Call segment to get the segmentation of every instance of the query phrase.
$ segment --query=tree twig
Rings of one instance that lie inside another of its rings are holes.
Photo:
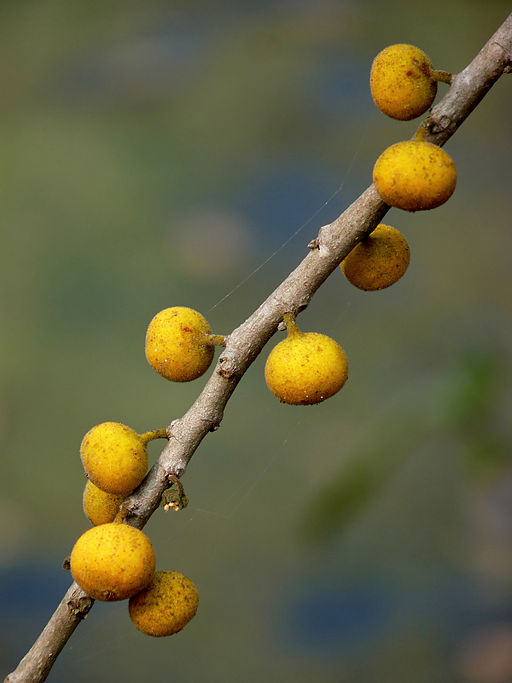
[[[21,661],[15,671],[6,677],[5,682],[34,682],[46,680],[55,661],[63,648],[82,619],[85,618],[95,601],[74,582],[73,582],[40,635],[32,647]]]
[[[306,257],[249,318],[226,338],[225,347],[204,389],[186,414],[167,428],[168,441],[159,458],[141,485],[123,504],[128,513],[126,522],[141,529],[159,505],[163,493],[169,486],[169,476],[180,478],[205,435],[218,428],[222,420],[225,406],[243,375],[276,330],[285,312],[291,312],[296,315],[307,306],[316,291],[355,245],[373,230],[390,208],[380,198],[372,185],[332,223],[321,228]],[[512,69],[512,12],[468,66],[454,77],[447,93],[433,109],[425,124],[425,139],[441,146],[450,138],[501,75]],[[55,660],[76,627],[92,608],[93,600],[74,582],[37,640],[15,670],[4,679],[6,683],[38,683],[46,679]]]

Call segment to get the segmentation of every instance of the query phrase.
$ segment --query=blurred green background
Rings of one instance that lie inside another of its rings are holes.
[[[71,581],[60,564],[88,523],[80,509],[84,478],[78,452],[83,434],[96,423],[116,419],[142,431],[165,425],[185,412],[207,379],[174,386],[155,374],[144,359],[144,332],[151,317],[164,306],[185,305],[201,310],[217,333],[227,333],[243,321],[304,255],[319,226],[332,220],[369,185],[374,160],[387,145],[412,135],[417,124],[389,120],[374,107],[368,88],[369,69],[376,53],[391,42],[410,42],[424,49],[438,68],[456,72],[468,63],[511,10],[507,2],[495,0],[416,3],[349,0],[258,2],[70,2],[42,0],[0,4],[1,107],[0,162],[2,319],[0,388],[1,454],[0,663],[7,674],[33,642]],[[128,619],[126,604],[97,604],[58,659],[49,680],[228,682],[235,681],[408,682],[461,681],[498,683],[512,680],[512,536],[511,396],[510,222],[511,76],[502,78],[446,147],[459,169],[458,187],[450,202],[431,212],[410,215],[393,209],[385,219],[404,233],[411,247],[411,266],[401,281],[385,292],[361,293],[335,272],[299,319],[302,329],[327,333],[345,347],[351,377],[341,393],[317,407],[281,406],[263,382],[264,353],[250,369],[228,406],[221,429],[204,440],[183,479],[191,505],[181,513],[156,513],[146,528],[156,550],[158,566],[185,572],[201,593],[198,615],[182,633],[165,640],[140,635]],[[154,461],[162,444],[152,443],[149,452]]]

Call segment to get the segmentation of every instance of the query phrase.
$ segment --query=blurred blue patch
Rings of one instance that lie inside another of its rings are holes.
[[[339,58],[334,60],[331,54],[325,56],[324,60],[308,84],[308,88],[311,92],[312,102],[319,114],[330,117],[334,116],[339,117],[344,116],[351,120],[358,111],[368,111],[372,101],[369,90],[369,64],[365,61],[354,61],[353,55],[347,56],[340,54]]]
[[[378,636],[386,628],[395,615],[400,598],[397,589],[367,585],[352,586],[341,593],[338,588],[326,586],[312,592],[305,586],[299,594],[291,598],[289,603],[285,608],[285,627],[293,643],[301,649],[306,646],[311,649],[330,650],[344,648],[350,648],[359,641]]]
[[[155,97],[159,99],[172,99],[174,93],[168,86],[185,78],[192,68],[200,66],[212,44],[230,30],[231,22],[235,19],[226,11],[215,15],[204,12],[181,14],[174,11],[165,16],[156,13],[153,25],[140,34],[131,36],[127,39],[101,43],[94,41],[90,50],[79,53],[75,59],[54,75],[54,83],[49,86],[62,98],[75,104],[91,104],[91,98],[100,102],[135,96]]]
[[[0,665],[5,672],[12,670],[36,638],[58,605],[72,581],[70,572],[59,568],[60,560],[55,557],[43,559],[40,554],[31,557],[21,558],[23,563],[0,568],[0,603],[1,607],[0,630]],[[58,675],[55,680],[59,680]]]
[[[261,236],[274,238],[270,243],[281,243],[281,240],[291,235],[314,216],[311,229],[303,234],[307,236],[311,232],[316,232],[323,219],[330,221],[336,212],[329,200],[337,188],[333,183],[332,175],[328,169],[316,168],[305,159],[294,164],[270,163],[260,170],[259,175],[255,173],[253,180],[239,196],[235,203],[238,210],[248,217],[250,223],[259,227]],[[345,188],[332,200],[336,207],[342,206],[348,189]],[[305,237],[301,241],[302,248]]]
[[[512,623],[512,596],[504,602],[501,592],[499,600],[493,598],[488,586],[478,584],[458,575],[440,577],[438,581],[414,583],[385,582],[369,578],[368,583],[354,583],[341,590],[339,586],[327,585],[317,588],[304,584],[297,588],[284,604],[281,625],[281,637],[292,650],[307,650],[327,655],[354,654],[356,650],[365,650],[373,642],[413,629],[432,634],[446,646],[453,647],[472,633],[490,624],[501,623]]]
[[[22,564],[0,568],[0,601],[3,618],[12,617],[18,618],[24,614],[31,619],[41,614],[49,614],[54,610],[72,581],[71,573],[59,567],[58,559],[46,565],[41,563],[41,557],[37,556],[27,560]]]

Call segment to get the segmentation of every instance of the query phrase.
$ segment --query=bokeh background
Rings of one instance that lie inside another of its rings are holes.
[[[389,120],[374,107],[367,82],[375,53],[392,42],[410,42],[424,49],[437,67],[456,72],[465,66],[509,13],[508,2],[467,0],[422,3],[349,0],[84,2],[41,0],[0,4],[1,106],[1,386],[0,571],[2,672],[11,671],[43,627],[71,580],[60,564],[88,523],[80,509],[84,478],[78,452],[83,434],[96,423],[116,419],[140,431],[163,426],[186,411],[207,378],[183,385],[168,384],[149,367],[144,356],[145,327],[156,311],[173,304],[201,310],[217,333],[227,333],[243,321],[305,254],[307,243],[369,185],[374,158],[389,144],[412,135],[417,124]],[[221,429],[204,440],[183,479],[191,504],[183,513],[156,513],[146,529],[155,547],[159,567],[181,570],[195,582],[201,595],[198,615],[182,633],[165,640],[140,635],[128,619],[126,603],[97,604],[58,659],[49,680],[226,682],[237,681],[406,682],[460,681],[498,683],[512,680],[512,540],[510,232],[511,76],[502,78],[446,147],[459,169],[458,187],[450,202],[434,211],[411,215],[392,209],[385,221],[402,230],[411,247],[411,266],[401,281],[385,292],[361,293],[335,272],[300,318],[302,329],[327,333],[345,347],[351,377],[341,393],[317,407],[281,406],[263,382],[264,353],[251,367],[228,406]],[[152,443],[149,452],[153,462],[162,444]]]

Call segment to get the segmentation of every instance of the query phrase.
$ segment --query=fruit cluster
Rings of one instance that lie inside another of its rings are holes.
[[[155,571],[155,554],[150,541],[142,531],[125,523],[122,505],[124,498],[142,483],[148,467],[147,443],[153,439],[167,436],[165,429],[138,434],[131,428],[117,422],[105,422],[92,428],[83,438],[80,454],[88,480],[83,497],[84,512],[94,526],[77,540],[70,557],[71,571],[78,584],[94,598],[106,601],[129,599],[129,614],[136,627],[148,635],[161,636],[177,632],[194,616],[198,603],[197,591],[189,579],[175,571]],[[282,316],[288,336],[276,345],[269,355],[265,367],[265,379],[270,390],[281,402],[294,405],[315,405],[338,393],[348,378],[347,356],[337,342],[324,334],[300,331],[291,311]],[[409,211],[424,210],[439,206],[452,195],[456,181],[455,166],[447,154],[437,146],[423,140],[420,131],[414,140],[393,144],[381,154],[374,166],[373,179],[378,192],[387,204]],[[164,378],[177,382],[187,382],[202,376],[211,365],[216,345],[226,345],[225,337],[214,334],[205,318],[197,311],[184,307],[165,308],[154,316],[146,330],[145,351],[148,362]],[[422,114],[430,107],[435,97],[439,80],[449,81],[449,75],[435,70],[427,56],[415,46],[401,44],[388,47],[375,58],[371,71],[370,84],[373,98],[378,107],[389,116],[406,121]],[[374,291],[389,287],[403,276],[409,264],[409,246],[400,232],[391,226],[380,224],[349,253],[339,266],[350,283],[363,290]]]
[[[287,314],[284,318],[288,331],[288,338],[281,342],[271,353],[266,364],[265,375],[267,383],[272,392],[284,403],[303,405],[318,403],[336,393],[346,381],[348,370],[347,361],[343,351],[334,340],[320,333],[301,333],[291,315]],[[212,362],[215,345],[222,345],[226,342],[224,336],[212,334],[210,326],[201,314],[188,308],[176,307],[162,310],[150,322],[146,336],[146,356],[148,361],[157,372],[166,378],[175,381],[189,381],[202,375]]]
[[[92,427],[83,438],[80,449],[81,459],[88,479],[83,494],[83,508],[86,516],[94,526],[83,534],[74,545],[70,559],[70,568],[76,582],[93,598],[105,601],[129,599],[129,615],[138,629],[152,636],[170,635],[180,630],[195,614],[198,604],[198,596],[194,584],[181,573],[173,571],[155,571],[155,555],[151,542],[142,531],[125,523],[122,505],[124,499],[140,485],[146,475],[148,467],[147,443],[154,439],[167,437],[166,429],[153,430],[142,434],[119,422],[105,422]],[[163,310],[150,321],[146,337],[146,355],[150,364],[165,378],[179,382],[190,381],[202,375],[208,368],[213,358],[215,345],[224,343],[223,337],[215,336],[203,316],[190,308],[176,307]],[[164,507],[178,509],[183,506],[174,502]]]
[[[283,316],[289,335],[273,349],[266,363],[265,374],[268,387],[282,402],[301,405],[317,403],[335,394],[346,382],[348,371],[347,360],[341,347],[329,337],[315,333],[300,333],[291,313]],[[421,126],[414,140],[396,143],[384,151],[376,161],[373,172],[374,184],[382,199],[391,206],[410,211],[432,209],[444,203],[454,191],[457,177],[455,166],[449,156],[439,147],[424,140]],[[371,68],[370,85],[372,96],[377,106],[386,114],[399,120],[410,120],[424,113],[432,104],[436,94],[438,81],[451,82],[450,74],[435,69],[426,54],[412,45],[400,44],[390,46],[377,55]],[[370,235],[359,242],[340,264],[341,270],[351,283],[362,290],[372,291],[389,287],[403,276],[409,264],[410,254],[408,243],[397,229],[380,223]]]
[[[138,434],[131,428],[116,422],[107,422],[94,426],[84,437],[79,451],[88,480],[83,495],[83,510],[94,526],[83,534],[75,543],[70,558],[70,568],[76,582],[93,598],[104,601],[129,600],[129,614],[132,621],[140,631],[153,636],[164,636],[179,632],[195,614],[198,604],[198,594],[192,582],[178,571],[155,571],[156,562],[153,547],[148,537],[140,530],[123,522],[122,502],[142,481],[146,474],[148,463],[146,445],[150,440],[166,436],[165,429]]]
[[[378,158],[373,169],[373,181],[382,199],[391,206],[409,211],[426,210],[438,207],[451,196],[455,188],[457,177],[455,165],[449,156],[439,147],[424,140],[424,129],[420,126],[414,140],[399,142],[386,149]],[[423,114],[432,104],[437,92],[437,81],[451,82],[451,74],[434,69],[428,56],[414,45],[396,44],[383,49],[375,58],[371,68],[370,86],[373,99],[378,108],[390,117],[401,120],[410,120]]]
[[[413,140],[398,142],[389,147],[378,157],[373,170],[373,181],[382,200],[391,206],[411,212],[435,208],[447,201],[455,189],[457,174],[455,166],[449,155],[438,146],[424,140],[424,127],[420,126]],[[396,44],[383,49],[373,61],[370,76],[370,88],[374,102],[382,112],[393,118],[406,121],[425,113],[433,103],[439,81],[451,83],[451,76],[448,72],[435,70],[428,56],[414,45]],[[378,290],[389,286],[402,277],[408,267],[410,255],[408,244],[400,232],[390,226],[380,224],[372,233],[357,244],[341,263],[342,272],[352,284],[363,290]]]

